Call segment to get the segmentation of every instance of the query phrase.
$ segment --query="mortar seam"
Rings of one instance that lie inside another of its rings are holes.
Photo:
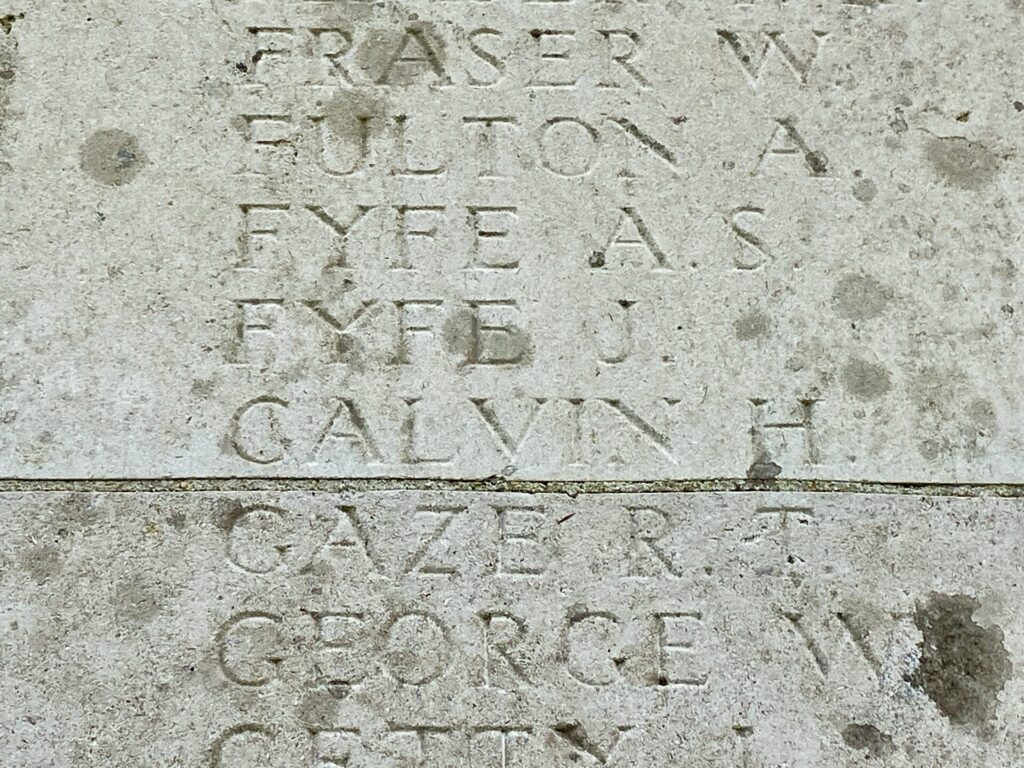
[[[500,477],[469,479],[302,477],[199,477],[136,478],[0,478],[0,493],[34,492],[41,493],[179,493],[312,491],[331,492],[373,492],[378,491],[558,494],[571,496],[640,493],[651,494],[744,493],[756,492],[981,497],[1024,497],[1024,483],[973,483],[795,479],[753,480],[742,478],[697,478],[662,480],[522,480]]]

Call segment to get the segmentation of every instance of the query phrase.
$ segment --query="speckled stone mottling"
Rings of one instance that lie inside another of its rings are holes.
[[[1019,553],[1022,501],[849,494],[527,494],[451,492],[317,493],[198,493],[0,494],[0,600],[3,606],[5,726],[0,735],[6,765],[123,768],[145,765],[306,768],[349,759],[351,765],[394,764],[500,766],[525,768],[598,764],[664,768],[695,754],[701,766],[925,766],[937,755],[951,768],[1012,764],[1021,755],[1019,666],[1024,643]],[[71,508],[90,509],[88,518],[68,515]]]
[[[1017,482],[1024,469],[1020,247],[1024,222],[1021,9],[1009,0],[848,2],[512,2],[222,2],[189,4],[169,16],[146,5],[18,0],[0,15],[0,274],[7,299],[0,303],[0,474],[9,477],[352,477],[609,481],[754,477],[885,482]]]
[[[1024,72],[1022,0],[276,0],[185,2],[10,0],[0,11],[0,764],[5,768],[830,768],[1017,768],[1023,764],[1024,516]]]

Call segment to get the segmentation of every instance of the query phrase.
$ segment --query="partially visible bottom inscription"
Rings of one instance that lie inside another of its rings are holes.
[[[534,495],[387,491],[363,493],[12,493],[0,495],[3,707],[0,749],[11,766],[167,766],[229,768],[632,766],[812,767],[858,765],[1014,765],[1024,753],[1019,660],[1024,652],[1024,520],[1021,500],[780,493]]]

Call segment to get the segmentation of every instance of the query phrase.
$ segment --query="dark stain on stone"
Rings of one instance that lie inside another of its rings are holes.
[[[943,715],[955,724],[965,726],[982,726],[995,717],[999,694],[1014,670],[1003,642],[1003,631],[997,627],[986,628],[973,621],[973,614],[981,606],[977,600],[967,595],[950,595],[933,593],[915,610],[914,621],[923,638],[919,646],[921,653],[919,666],[910,677],[910,682],[925,692]]]
[[[1001,282],[1006,283],[1011,283],[1015,281],[1019,271],[1012,258],[1006,258],[998,260],[992,267],[991,270],[994,277]]]
[[[465,309],[459,309],[445,323],[442,334],[444,348],[452,355],[465,360],[471,355],[474,344],[474,329],[477,324],[475,313],[471,310]]]
[[[115,616],[137,622],[145,622],[155,617],[161,611],[162,606],[157,587],[149,583],[142,574],[135,574],[120,582],[115,589],[112,604]]]
[[[754,480],[769,480],[777,478],[782,472],[781,466],[774,462],[767,456],[761,456],[747,469],[747,478]]]
[[[533,349],[529,336],[519,328],[513,325],[485,327],[475,310],[465,308],[456,311],[446,321],[442,330],[442,342],[446,351],[465,365],[485,363],[494,365],[501,364],[525,366],[532,360]]]
[[[430,84],[447,83],[445,40],[431,23],[420,21],[412,21],[393,28],[370,29],[356,50],[355,58],[360,68],[378,85],[407,86],[423,83]]]
[[[993,435],[997,428],[997,419],[994,406],[991,400],[984,398],[975,398],[967,407],[965,414],[968,425],[968,430],[976,432],[976,438]]]
[[[0,16],[0,27],[5,35],[9,35],[12,33],[15,23],[25,17],[25,13],[12,14],[7,14]]]
[[[299,704],[297,712],[300,721],[305,727],[320,729],[333,727],[337,718],[340,700],[328,690],[319,690],[308,693]]]
[[[925,459],[935,460],[942,456],[962,456],[974,458],[983,456],[999,431],[999,423],[993,402],[987,398],[978,396],[964,372],[958,368],[950,366],[928,366],[911,378],[909,394],[914,407],[916,433],[920,436],[919,451]]]
[[[840,380],[845,390],[858,399],[867,401],[876,399],[888,393],[892,387],[889,374],[884,366],[868,362],[859,358],[853,357],[844,365],[840,373]]]
[[[822,176],[827,174],[829,165],[829,161],[826,155],[820,151],[812,151],[806,153],[805,158],[808,165],[813,175]]]
[[[147,161],[136,138],[130,134],[116,129],[99,130],[88,138],[80,150],[80,165],[83,171],[96,181],[107,186],[117,187],[131,182],[138,174]]]
[[[60,549],[51,545],[41,544],[28,547],[16,556],[19,564],[37,584],[42,584],[60,573],[63,567]]]
[[[234,501],[224,499],[215,501],[215,509],[212,515],[215,526],[226,533],[230,533],[235,525],[244,513],[245,509],[242,505]]]
[[[57,529],[66,529],[72,531],[86,531],[96,525],[100,518],[100,511],[96,505],[96,497],[90,494],[74,493],[56,502],[54,506],[53,523]]]
[[[343,143],[358,158],[363,156],[367,150],[367,143],[371,135],[381,130],[387,111],[387,101],[378,94],[362,90],[341,90],[323,107],[323,118],[335,139]]]
[[[970,191],[978,191],[992,183],[1000,169],[1000,161],[998,157],[983,146],[960,137],[931,137],[926,148],[926,158],[934,171],[946,184]]]
[[[191,393],[199,397],[205,398],[211,396],[215,390],[216,384],[213,379],[194,379],[191,388]]]
[[[865,205],[870,204],[877,195],[878,190],[876,185],[871,179],[861,179],[854,183],[852,191],[854,198]]]
[[[893,297],[892,291],[872,276],[864,274],[846,274],[837,281],[833,296],[834,309],[842,316],[854,320],[864,320],[876,318],[882,314]]]
[[[873,725],[867,724],[850,723],[843,730],[841,735],[846,745],[852,749],[865,751],[867,759],[874,759],[884,757],[895,751],[895,747],[891,736],[881,731]]]
[[[737,339],[743,341],[753,340],[759,338],[769,335],[771,328],[771,318],[765,313],[758,310],[753,310],[739,317],[734,323],[734,331]]]
[[[327,30],[350,28],[358,22],[361,22],[373,15],[374,4],[357,2],[333,3],[317,3],[315,8],[311,9],[315,13],[319,26]]]

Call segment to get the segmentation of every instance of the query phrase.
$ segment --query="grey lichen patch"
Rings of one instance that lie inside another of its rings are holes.
[[[347,28],[372,16],[374,5],[370,3],[353,2],[339,3],[317,3],[311,10],[324,29],[330,30]]]
[[[339,335],[337,339],[337,348],[338,362],[351,366],[351,370],[360,372],[366,370],[370,354],[361,341],[351,336],[345,335]]]
[[[821,339],[812,337],[799,340],[793,349],[792,353],[787,359],[785,365],[787,371],[793,372],[814,370],[823,361],[831,359],[832,352],[831,347]]]
[[[455,312],[445,323],[442,334],[442,339],[444,347],[448,353],[459,358],[467,359],[471,353],[471,349],[474,343],[477,323],[475,314],[471,310],[463,309]]]
[[[782,471],[782,467],[778,464],[774,462],[767,456],[761,456],[747,469],[747,478],[751,480],[772,480],[778,477]]]
[[[928,366],[911,379],[910,396],[915,409],[916,426],[920,437],[919,449],[922,456],[931,461],[947,456],[961,455],[974,458],[983,455],[999,430],[999,421],[992,401],[973,392],[967,377],[961,369],[951,366]]]
[[[143,623],[152,619],[162,610],[161,589],[149,583],[143,574],[135,574],[120,582],[115,589],[112,601],[112,607],[116,616],[130,621]]]
[[[948,185],[971,191],[977,191],[991,184],[1000,170],[1000,161],[998,157],[982,145],[960,137],[930,137],[925,150],[926,159],[935,173]]]
[[[976,398],[969,403],[965,412],[967,422],[975,430],[977,439],[993,435],[997,428],[998,420],[993,403],[988,398]]]
[[[337,719],[340,702],[339,698],[334,695],[328,690],[317,690],[306,694],[299,704],[297,714],[301,723],[307,727],[321,729],[330,727]]]
[[[58,535],[64,535],[68,533],[85,532],[92,528],[100,519],[100,513],[95,504],[95,496],[91,494],[72,494],[60,500],[54,504],[53,515],[53,528]]]
[[[404,24],[399,23],[392,27],[372,29],[367,32],[362,43],[356,49],[355,58],[360,68],[378,85],[403,86],[444,83],[449,81],[446,69],[446,55],[445,40],[431,23],[413,20]]]
[[[916,610],[914,620],[923,638],[920,644],[921,661],[909,680],[929,696],[942,714],[955,724],[966,726],[982,726],[995,717],[999,694],[1012,674],[1012,665],[1003,642],[1003,631],[997,627],[984,627],[973,621],[973,614],[981,606],[977,600],[967,595],[949,595],[933,593]]]
[[[40,544],[27,548],[18,555],[18,563],[28,574],[31,579],[38,584],[43,584],[51,578],[59,574],[63,567],[61,551],[56,547],[44,544]]]
[[[841,370],[839,378],[845,390],[850,394],[858,399],[867,401],[874,400],[888,393],[892,387],[889,372],[884,366],[866,361],[856,357],[851,357],[846,363]]]
[[[769,335],[772,327],[771,318],[765,313],[759,310],[754,310],[741,315],[734,323],[734,331],[737,339],[743,341],[758,339]]]
[[[1004,258],[993,264],[991,268],[992,275],[1001,283],[1008,287],[1016,280],[1020,270],[1011,258]]]
[[[361,90],[340,90],[323,108],[323,117],[334,138],[348,147],[350,151],[359,156],[366,154],[366,143],[372,133],[381,129],[381,120],[387,111],[387,101],[379,94]]]
[[[866,205],[872,202],[877,195],[878,191],[876,184],[869,179],[860,179],[853,185],[852,193],[855,199]]]
[[[469,309],[458,310],[446,321],[442,331],[442,342],[446,352],[459,360],[460,364],[467,365],[484,363],[494,365],[528,365],[532,359],[533,347],[529,336],[521,329],[513,325],[492,326],[483,324],[475,311]]]
[[[121,186],[130,182],[136,177],[147,161],[136,137],[124,131],[116,129],[105,129],[92,134],[80,149],[80,165],[83,171],[96,181],[107,186]]]
[[[864,751],[868,759],[877,759],[891,754],[895,749],[892,737],[871,724],[850,723],[843,730],[841,734],[846,745],[855,750]]]
[[[845,275],[838,280],[834,290],[833,301],[836,312],[841,316],[854,320],[866,320],[878,317],[885,311],[893,296],[892,290],[870,275],[856,273]]]
[[[212,379],[194,379],[190,390],[192,394],[198,397],[206,398],[213,394],[216,389],[216,381]]]

